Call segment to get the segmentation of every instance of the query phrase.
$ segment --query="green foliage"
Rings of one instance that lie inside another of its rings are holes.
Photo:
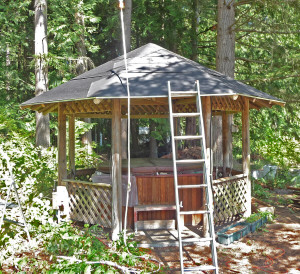
[[[260,184],[254,182],[256,181],[253,181],[254,188],[253,195],[258,198],[263,200],[268,201],[271,196],[270,192],[265,188],[260,185]]]
[[[254,213],[249,216],[245,221],[248,223],[253,223],[259,220],[259,219],[263,219],[266,218],[269,220],[267,221],[272,221],[274,219],[274,215],[272,213],[268,212],[257,212],[259,213]]]

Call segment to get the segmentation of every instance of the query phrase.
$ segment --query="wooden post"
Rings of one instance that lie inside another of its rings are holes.
[[[122,175],[121,171],[122,167],[121,150],[121,104],[120,99],[113,99],[112,120],[112,229],[112,240],[118,240],[118,235],[122,230]]]
[[[70,178],[73,179],[74,179],[75,175],[75,117],[74,115],[70,115],[69,118],[69,166]]]
[[[67,171],[66,152],[66,116],[64,112],[65,111],[65,107],[64,103],[58,103],[58,186],[63,185],[62,180],[67,178]]]
[[[211,119],[212,115],[211,110],[211,97],[206,96],[202,98],[202,105],[203,119],[204,127],[205,133],[204,131],[205,136],[206,146],[206,154],[208,166],[207,165],[207,170],[210,170],[208,175],[209,177],[212,172],[211,161],[210,156],[212,151],[211,150]],[[203,227],[204,237],[208,237],[209,235],[208,231],[209,231],[208,221],[207,214],[203,214]],[[206,202],[206,198],[204,190],[203,192],[203,201],[204,205]]]
[[[250,143],[249,122],[249,99],[247,98],[243,98],[243,102],[244,104],[242,114],[242,153],[243,173],[248,176],[247,177],[247,191],[246,195],[247,199],[246,206],[246,211],[244,215],[246,217],[250,216],[251,214],[251,191],[250,170]]]
[[[226,169],[230,166],[229,165],[230,147],[231,147],[230,142],[229,133],[229,116],[226,112],[222,112],[222,133],[223,141],[222,139],[223,153],[223,177],[226,177],[227,175]]]

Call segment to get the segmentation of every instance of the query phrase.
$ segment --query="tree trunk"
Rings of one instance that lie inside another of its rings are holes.
[[[10,79],[9,66],[11,65],[10,58],[10,50],[8,42],[6,45],[6,70],[7,68],[6,77],[6,87],[7,93],[9,96],[10,86]]]
[[[129,52],[131,47],[131,20],[132,4],[132,0],[125,0],[125,8],[123,11],[124,21],[125,39],[126,51]],[[128,124],[128,120],[123,118],[121,122],[121,128],[122,148],[122,159],[127,159],[127,140],[128,130],[127,132]],[[121,42],[121,48],[123,47]],[[119,40],[122,42],[122,39]]]
[[[156,126],[155,122],[151,119],[149,121],[150,140],[149,146],[150,150],[149,157],[152,158],[158,158],[158,151],[156,139],[153,137],[151,133],[156,131]]]
[[[192,42],[192,54],[191,59],[194,61],[198,62],[198,32],[199,12],[199,0],[193,0],[192,3],[192,11],[193,11],[191,24],[192,30],[191,36]],[[196,118],[194,117],[190,117],[186,118],[186,130],[185,134],[188,135],[196,135]],[[192,147],[197,145],[197,141],[186,141],[185,144],[186,147]]]
[[[216,68],[216,70],[234,79],[235,57],[235,32],[234,27],[235,19],[234,0],[218,0],[218,13],[217,36]],[[228,123],[227,130],[227,134],[226,138],[222,138],[222,116],[217,116],[213,118],[213,143],[214,143],[213,147],[215,156],[214,165],[220,166],[224,166],[224,170],[231,165],[232,153],[232,136],[231,132],[233,116],[231,115],[227,115]],[[223,155],[222,147],[223,147],[222,139],[226,140],[227,144],[223,146],[227,146],[226,155]],[[223,168],[219,169],[223,171]],[[222,174],[223,176],[226,174]]]
[[[137,119],[132,119],[131,122],[131,130],[132,150],[132,157],[137,157],[139,150],[139,120]]]
[[[78,5],[77,10],[75,14],[75,22],[82,27],[82,31],[79,36],[80,40],[76,43],[76,47],[79,55],[76,66],[76,71],[78,75],[79,75],[95,67],[94,66],[94,65],[90,58],[87,57],[87,52],[85,44],[84,29],[85,28],[84,17],[81,11],[82,6],[84,1],[80,1]],[[90,155],[92,152],[92,130],[88,130],[82,137],[82,141],[84,145],[86,145],[87,149],[87,153]],[[83,118],[84,122],[89,123],[91,123],[91,118]]]
[[[47,36],[47,0],[35,0],[35,95],[37,96],[47,91],[48,87],[48,70],[47,65],[45,60],[48,53]],[[45,115],[41,113],[36,112],[36,146],[49,147],[50,145],[50,137],[49,118],[49,114]]]

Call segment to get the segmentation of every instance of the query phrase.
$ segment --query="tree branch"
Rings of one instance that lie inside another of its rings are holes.
[[[238,7],[237,6],[249,4],[255,2],[251,0],[245,0],[243,1],[237,2],[233,4],[234,7]]]
[[[262,64],[269,64],[271,63],[263,61],[257,60],[249,59],[241,57],[236,57],[235,60],[241,60],[246,62],[250,62]]]
[[[271,34],[295,34],[300,33],[300,30],[294,31],[288,31],[290,32],[282,31],[262,31],[251,29],[253,30],[249,29],[236,29],[236,32],[240,31],[241,32],[254,33]]]
[[[277,77],[269,78],[254,79],[250,79],[242,80],[242,82],[254,82],[267,81],[278,80],[290,78],[300,77],[300,74],[295,74],[297,75],[290,75]]]

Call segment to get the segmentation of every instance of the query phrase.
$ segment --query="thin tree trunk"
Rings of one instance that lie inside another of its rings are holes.
[[[129,52],[131,48],[131,22],[132,4],[132,0],[125,0],[125,9],[123,10],[124,20],[125,39],[126,51]],[[121,128],[122,148],[122,159],[127,159],[127,140],[128,132],[127,130],[128,126],[128,120],[123,118],[121,122]],[[122,44],[122,39],[120,39],[121,43],[121,48],[123,47]]]
[[[78,75],[79,75],[95,67],[94,66],[94,65],[90,58],[87,57],[87,52],[85,44],[84,29],[85,28],[84,17],[82,13],[81,14],[81,9],[84,1],[80,1],[77,8],[77,12],[75,14],[75,20],[78,25],[82,26],[82,31],[79,37],[80,38],[78,42],[76,43],[76,47],[79,55],[76,67],[76,71]],[[92,130],[88,130],[82,137],[82,142],[86,145],[89,156],[92,152]],[[84,122],[89,123],[91,123],[91,118],[83,118]]]
[[[153,137],[151,133],[156,131],[156,126],[155,122],[151,119],[149,121],[150,140],[149,146],[150,150],[149,157],[152,158],[158,158],[158,153],[157,142],[155,138]]]
[[[218,0],[218,13],[217,36],[216,68],[220,72],[234,79],[235,57],[235,34],[234,25],[235,19],[234,0]],[[227,115],[228,123],[228,129],[226,138],[222,138],[222,116],[217,116],[213,118],[213,141],[214,145],[213,146],[215,157],[214,165],[220,166],[224,166],[224,170],[223,168],[219,169],[225,171],[227,167],[232,166],[230,162],[232,158],[232,135],[231,131],[232,125],[233,115]],[[227,140],[227,144],[223,144],[227,146],[227,151],[226,155],[223,155],[223,146],[222,139]],[[221,174],[224,176],[227,174]]]
[[[35,84],[35,95],[37,96],[47,91],[48,87],[48,70],[47,65],[45,60],[48,53],[47,36],[47,0],[35,0]],[[45,115],[41,113],[36,112],[36,146],[49,147],[50,145],[50,137],[49,118],[49,114]]]
[[[193,0],[192,3],[192,10],[193,12],[191,25],[192,29],[191,37],[192,39],[192,54],[191,58],[192,60],[197,62],[198,60],[198,35],[199,7],[199,0]],[[196,135],[196,118],[194,117],[190,117],[186,118],[186,130],[185,134],[188,135]],[[197,141],[186,141],[185,144],[186,147],[192,147],[197,145]]]
[[[10,60],[10,50],[9,45],[7,42],[6,49],[6,66],[7,70],[6,75],[6,89],[9,95],[10,87],[10,80],[9,67],[11,63]]]
[[[132,155],[133,157],[137,157],[139,150],[139,120],[137,119],[132,119],[131,122],[131,127],[132,151]]]

